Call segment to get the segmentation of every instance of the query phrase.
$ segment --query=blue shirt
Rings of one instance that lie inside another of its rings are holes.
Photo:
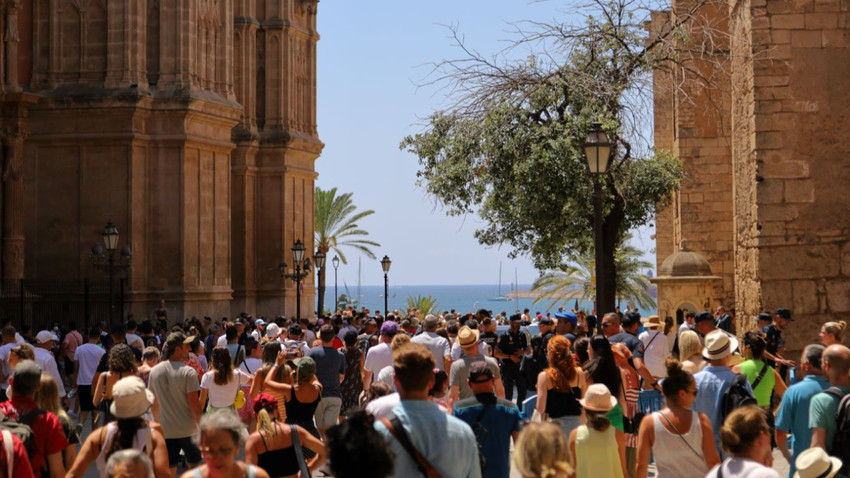
[[[425,400],[403,400],[393,408],[392,412],[402,423],[413,445],[443,477],[462,478],[481,478],[481,473],[476,438],[468,424],[457,418],[442,412],[433,402]],[[374,425],[376,430],[386,437],[396,458],[392,478],[409,478],[422,476],[414,460],[384,425],[381,421],[376,421]]]
[[[707,415],[711,423],[716,447],[721,457],[725,456],[720,445],[719,434],[724,419],[722,409],[723,396],[737,375],[727,366],[709,366],[694,375],[698,394],[693,405],[693,410]],[[752,394],[752,389],[747,381],[746,387]]]
[[[778,414],[776,418],[776,429],[791,432],[791,452],[792,458],[789,469],[788,478],[792,477],[796,471],[795,462],[798,455],[810,446],[812,433],[809,424],[809,411],[811,398],[829,387],[828,381],[822,376],[814,375],[808,375],[801,381],[789,387],[783,396]]]
[[[521,419],[519,411],[514,403],[497,397],[491,393],[485,393],[457,402],[454,406],[454,415],[470,425],[475,433],[480,433],[481,446],[486,460],[486,467],[483,478],[510,478],[510,443],[513,432],[519,432],[521,427]],[[485,403],[489,404],[485,413],[481,416]],[[480,415],[481,419],[478,425],[474,425]]]
[[[340,381],[339,374],[345,374],[345,357],[341,352],[332,347],[320,345],[309,349],[309,356],[316,362],[316,377],[322,385],[321,397],[341,397]]]

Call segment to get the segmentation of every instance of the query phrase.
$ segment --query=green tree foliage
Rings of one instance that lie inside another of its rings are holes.
[[[600,298],[602,311],[613,310],[616,279],[615,250],[625,232],[650,222],[658,206],[667,205],[683,179],[682,163],[669,153],[631,146],[645,118],[640,115],[641,106],[651,98],[651,75],[654,70],[678,62],[678,51],[673,45],[685,41],[688,22],[697,16],[693,14],[669,21],[650,32],[645,25],[651,10],[638,10],[634,1],[594,2],[594,12],[582,25],[556,24],[535,24],[531,31],[520,31],[521,37],[508,50],[515,51],[523,47],[541,49],[540,53],[517,63],[498,56],[494,61],[479,55],[459,42],[467,57],[438,64],[436,82],[446,82],[454,94],[451,108],[431,114],[424,132],[406,137],[400,145],[419,159],[418,184],[439,201],[448,215],[478,214],[486,223],[474,233],[479,242],[487,246],[510,245],[513,255],[529,255],[539,269],[553,269],[593,250],[593,218],[594,178],[589,173],[582,146],[591,124],[598,121],[615,144],[609,172],[600,178],[603,198],[601,286],[608,296]]]
[[[370,247],[380,247],[379,243],[363,238],[369,235],[368,231],[361,229],[357,223],[362,219],[373,214],[374,210],[358,211],[352,199],[353,193],[346,193],[337,195],[337,187],[326,191],[316,186],[314,194],[314,221],[315,241],[317,250],[326,255],[326,267],[319,270],[318,284],[318,311],[323,311],[324,303],[326,269],[331,265],[332,255],[338,255],[343,264],[347,264],[347,259],[342,248],[349,247],[359,251],[371,259],[377,258]]]
[[[438,300],[430,295],[426,296],[419,295],[415,296],[409,296],[407,299],[407,308],[419,311],[423,319],[426,315],[437,312]]]
[[[558,270],[547,271],[536,280],[531,289],[539,294],[534,303],[550,301],[549,309],[562,306],[569,307],[569,302],[577,298],[582,301],[594,300],[591,265],[594,257],[591,251],[579,255],[574,263],[561,265]],[[656,303],[649,291],[651,285],[649,278],[642,272],[652,267],[650,263],[641,259],[643,252],[629,243],[630,235],[626,234],[614,257],[617,273],[616,296],[618,300],[633,304],[645,309],[653,309]]]

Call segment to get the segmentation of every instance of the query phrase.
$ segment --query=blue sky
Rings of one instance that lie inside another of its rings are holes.
[[[516,272],[520,284],[531,283],[539,274],[527,258],[508,259],[509,248],[484,248],[472,235],[483,223],[477,216],[448,217],[433,200],[415,185],[418,158],[397,148],[404,136],[423,130],[423,118],[446,104],[444,93],[435,88],[418,86],[428,79],[432,62],[463,57],[445,25],[456,25],[470,46],[486,56],[503,49],[512,36],[510,23],[525,20],[545,21],[563,17],[564,2],[553,1],[528,3],[523,0],[469,0],[381,1],[323,0],[319,3],[318,24],[319,29],[317,94],[319,135],[326,145],[315,166],[319,176],[315,185],[325,189],[336,187],[342,192],[352,192],[359,209],[375,209],[375,214],[360,223],[382,247],[374,249],[379,258],[386,254],[393,260],[390,278],[394,284],[496,284],[502,262],[502,284],[510,285]],[[380,262],[363,257],[362,284],[383,284]],[[357,252],[348,251],[349,265],[339,267],[339,283],[357,284]],[[654,245],[650,230],[639,233],[638,246],[649,251]]]

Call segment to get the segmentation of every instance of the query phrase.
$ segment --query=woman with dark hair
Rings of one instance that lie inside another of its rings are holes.
[[[666,378],[662,383],[662,391],[666,401],[666,407],[660,411],[653,413],[641,422],[638,439],[637,478],[647,478],[650,455],[655,457],[658,478],[701,478],[720,461],[713,439],[713,433],[709,419],[705,414],[696,412],[691,409],[697,394],[697,388],[693,376],[682,368],[682,364],[669,357],[666,362]]]
[[[257,465],[267,471],[271,477],[297,478],[300,467],[294,446],[293,434],[297,434],[298,442],[313,451],[315,456],[304,463],[311,473],[316,471],[326,459],[325,448],[322,442],[298,425],[285,425],[279,416],[277,400],[271,395],[266,393],[260,393],[252,405],[258,420],[256,430],[247,439],[245,450],[245,459],[246,463]]]
[[[123,378],[133,376],[138,376],[138,366],[134,354],[129,346],[125,344],[115,344],[108,353],[107,360],[107,364],[108,370],[100,375],[97,380],[97,384],[93,393],[93,403],[96,408],[103,407],[101,411],[101,427],[114,420],[114,418],[111,413],[112,395],[112,390],[114,385]],[[104,405],[100,404],[105,401]]]
[[[326,432],[327,440],[327,446],[330,462],[329,466],[333,476],[337,478],[358,478],[362,477],[377,478],[386,478],[392,474],[394,466],[394,455],[390,448],[388,443],[380,433],[375,430],[373,423],[373,417],[362,409],[358,409],[348,414],[348,418],[339,424],[331,428]]]
[[[584,375],[579,368],[575,366],[570,348],[570,342],[565,336],[555,335],[548,341],[547,348],[549,367],[538,374],[537,381],[537,411],[560,426],[565,436],[569,436],[573,429],[578,426],[582,411],[579,401],[583,395],[586,388],[586,381]]]
[[[751,358],[733,367],[733,371],[746,376],[751,386],[758,405],[766,410],[769,414],[768,421],[772,425],[771,394],[775,391],[780,399],[783,395],[787,388],[778,371],[768,365],[765,360],[766,340],[762,334],[754,332],[747,332],[744,336],[744,351]]]
[[[602,335],[596,335],[591,338],[588,350],[589,354],[589,359],[584,368],[585,377],[587,384],[604,384],[618,403],[608,412],[608,417],[612,425],[619,431],[624,431],[623,412],[621,405],[625,403],[625,398],[622,383],[622,375],[614,357],[611,345],[607,338]]]
[[[117,451],[127,449],[134,449],[142,452],[152,459],[156,478],[171,478],[166,444],[160,425],[147,420],[148,411],[154,402],[154,394],[146,388],[144,383],[139,377],[131,376],[122,379],[113,386],[114,401],[109,407],[116,420],[103,427],[94,430],[89,434],[65,478],[76,478],[84,476],[92,462],[96,462],[101,477],[105,475],[105,469],[108,458]]]
[[[339,415],[344,416],[347,411],[357,406],[360,394],[363,390],[363,382],[362,378],[364,367],[365,356],[358,346],[357,341],[358,335],[355,330],[349,330],[344,335],[343,340],[345,345],[342,351],[344,355],[345,363],[345,370],[344,377],[340,385],[342,403]]]
[[[577,361],[576,365],[579,367],[585,367],[589,359],[589,354],[588,350],[590,345],[590,338],[586,336],[577,339],[573,345]]]
[[[611,394],[605,385],[597,383],[589,386],[584,398],[580,400],[587,419],[587,425],[581,425],[572,431],[569,438],[569,453],[572,467],[576,470],[576,478],[620,478],[628,475],[626,471],[625,452],[625,437],[622,431],[614,428],[608,417],[609,412],[617,405],[617,401]]]
[[[241,385],[251,383],[253,377],[234,367],[228,350],[224,347],[217,347],[213,350],[210,370],[203,375],[200,384],[200,404],[204,405],[209,396],[208,414],[220,409],[230,410],[235,413],[236,409],[234,404]]]
[[[763,478],[780,478],[779,474],[771,468],[772,456],[771,435],[764,410],[756,406],[746,406],[735,409],[727,416],[719,433],[720,440],[723,450],[730,456],[722,462],[711,469],[704,477],[708,478],[741,478],[757,476]]]

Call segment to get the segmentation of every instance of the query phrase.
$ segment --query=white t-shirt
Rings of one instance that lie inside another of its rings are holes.
[[[259,369],[262,368],[263,363],[261,358],[255,358],[247,357],[240,366],[240,369],[245,372],[252,375]]]
[[[665,359],[671,356],[666,336],[662,332],[651,330],[646,330],[637,337],[644,344],[644,354],[643,359],[646,366],[653,377],[661,378],[666,376]]]
[[[680,326],[678,330],[679,335],[680,334],[688,330],[692,330],[691,326],[685,320]]]
[[[214,382],[214,371],[206,372],[202,377],[200,384],[200,389],[208,389],[209,407],[227,407],[233,405],[239,386],[249,383],[251,376],[239,369],[234,369],[234,375],[238,380],[231,379],[226,385],[219,385]]]
[[[460,359],[462,355],[462,349],[457,341],[452,346],[451,352],[452,362],[456,361]],[[478,351],[480,355],[485,356],[490,356],[490,348],[486,342],[480,341],[478,344]]]
[[[440,336],[433,332],[427,332],[427,331],[414,337],[410,342],[424,345],[430,350],[434,358],[436,368],[445,371],[445,356],[451,356],[451,347],[447,339]]]
[[[216,345],[216,347],[224,347],[227,345],[227,341],[226,334],[222,334],[217,340]]]
[[[97,367],[102,357],[107,352],[96,344],[86,343],[79,346],[75,352],[74,360],[79,362],[79,371],[77,377],[77,385],[90,385],[96,372]]]
[[[0,359],[3,363],[3,373],[7,380],[0,384],[0,388],[7,389],[9,385],[8,380],[12,375],[13,370],[9,367],[8,362],[9,351],[21,342],[14,342],[16,343],[11,343],[0,346]]]
[[[780,478],[780,475],[774,470],[747,458],[732,457],[725,460],[719,465],[714,466],[705,476],[705,478],[716,478],[718,475],[717,471],[719,466],[723,466],[723,478]]]
[[[370,348],[367,353],[364,366],[364,370],[371,372],[375,374],[379,373],[384,367],[392,365],[392,352],[390,344],[382,342]],[[364,386],[368,386],[366,383]]]
[[[59,373],[56,361],[52,353],[49,351],[39,347],[34,347],[36,363],[41,367],[43,373],[45,373],[49,375],[56,381],[60,398],[61,397],[65,397],[66,395],[62,379]]]
[[[393,393],[388,395],[378,398],[370,402],[366,405],[366,411],[372,414],[376,420],[380,420],[383,417],[388,415],[392,411],[393,407],[400,402],[400,395],[397,393]]]

